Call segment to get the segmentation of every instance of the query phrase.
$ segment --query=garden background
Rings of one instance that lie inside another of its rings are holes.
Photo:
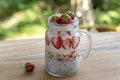
[[[69,10],[72,10],[71,3],[72,0],[0,0],[0,40],[5,40],[22,39],[40,37],[44,37],[45,32],[47,28],[47,19],[51,14],[58,13],[62,13]],[[93,32],[97,32],[112,31],[120,31],[120,0],[91,0],[92,7],[91,7],[94,17],[94,25],[91,27],[95,29]],[[85,28],[84,26],[81,28]]]

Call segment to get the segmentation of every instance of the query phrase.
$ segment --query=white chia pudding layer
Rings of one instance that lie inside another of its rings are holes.
[[[62,74],[67,74],[76,72],[79,68],[80,66],[80,58],[81,57],[70,60],[64,61],[59,61],[54,58],[52,58],[54,59],[46,58],[46,67],[47,71],[51,72],[53,74],[59,74],[57,75]]]

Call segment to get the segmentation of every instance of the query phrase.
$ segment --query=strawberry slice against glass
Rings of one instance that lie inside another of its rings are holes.
[[[53,37],[51,38],[51,42],[56,49],[60,49],[61,47],[62,40],[61,36],[57,36],[59,37]]]
[[[66,39],[62,41],[62,45],[63,49],[70,49],[71,47],[71,39],[70,38],[66,38]]]
[[[70,37],[71,35],[71,31],[66,31],[66,32]]]
[[[45,42],[48,46],[50,43],[50,39],[49,39],[47,34],[46,34],[45,38]]]
[[[72,36],[71,40],[72,48],[74,49],[78,46],[80,41],[80,37],[78,36]]]

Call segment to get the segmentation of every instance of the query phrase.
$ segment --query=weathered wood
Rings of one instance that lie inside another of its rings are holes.
[[[120,78],[120,38],[120,33],[118,32],[106,32],[104,33],[98,33],[92,34],[92,48],[91,53],[88,58],[81,62],[81,66],[78,72],[74,75],[70,77],[64,78],[58,78],[51,76],[45,71],[44,62],[44,53],[45,55],[44,48],[44,39],[32,39],[24,40],[6,41],[1,41],[0,44],[0,80],[119,80]],[[34,63],[35,65],[35,71],[32,73],[25,73],[24,70],[24,64],[26,61],[30,61]]]

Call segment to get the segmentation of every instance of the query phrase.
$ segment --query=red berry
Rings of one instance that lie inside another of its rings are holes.
[[[62,41],[62,45],[63,49],[70,49],[71,47],[71,42],[70,38],[66,38],[66,39]]]
[[[50,44],[50,40],[47,34],[46,33],[45,40],[46,45],[49,45]]]
[[[71,17],[73,21],[75,17],[75,13],[71,11],[67,11],[66,13],[70,16],[71,16]]]
[[[63,24],[67,24],[72,23],[72,19],[71,18],[68,14],[64,13],[65,14],[62,14],[60,18],[60,22]]]
[[[66,33],[70,36],[71,36],[71,32],[70,31],[66,31]]]
[[[25,63],[25,71],[28,72],[32,72],[33,71],[35,67],[34,64],[33,64],[29,62]]]
[[[80,37],[78,36],[72,36],[71,40],[72,46],[73,50],[74,49],[78,46],[80,41]]]
[[[60,23],[60,17],[55,15],[53,15],[50,20],[52,22],[56,23]]]
[[[53,37],[51,38],[51,42],[56,49],[60,49],[61,48],[62,38],[61,36],[56,36],[58,37]]]

